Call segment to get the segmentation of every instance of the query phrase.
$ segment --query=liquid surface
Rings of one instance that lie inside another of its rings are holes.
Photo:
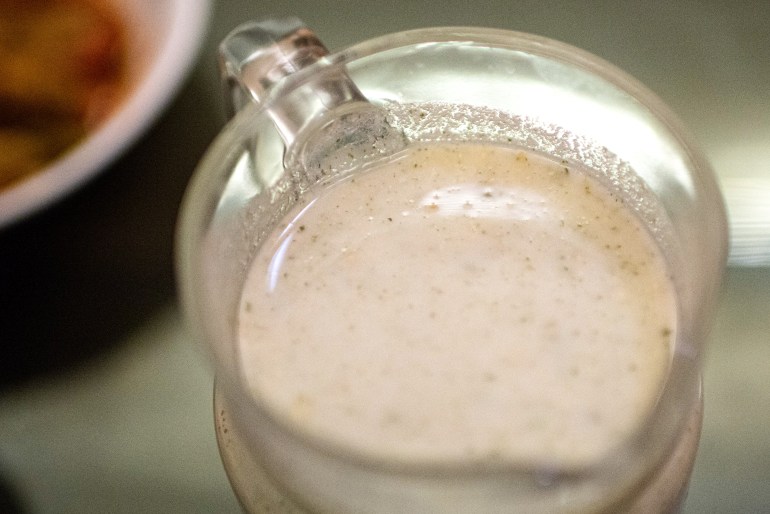
[[[632,433],[655,403],[668,370],[676,321],[674,291],[654,241],[620,200],[575,167],[502,146],[438,143],[413,147],[389,164],[357,174],[317,192],[265,241],[251,268],[242,297],[239,328],[243,373],[255,396],[277,415],[301,429],[366,454],[409,460],[499,460],[524,464],[543,463],[569,467],[591,463]]]

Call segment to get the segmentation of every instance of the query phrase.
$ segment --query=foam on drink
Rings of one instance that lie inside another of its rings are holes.
[[[676,331],[676,296],[657,243],[622,196],[611,193],[589,169],[502,144],[498,139],[490,143],[446,142],[412,143],[396,157],[315,187],[262,244],[249,272],[241,302],[239,333],[243,375],[254,395],[272,414],[299,429],[359,453],[406,461],[492,461],[572,467],[593,464],[635,432],[656,403],[665,381]]]

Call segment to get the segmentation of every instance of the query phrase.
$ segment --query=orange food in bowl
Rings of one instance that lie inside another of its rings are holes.
[[[104,119],[117,103],[122,93],[126,57],[125,40],[121,23],[106,3],[99,0],[0,0],[0,122],[0,188],[5,188],[46,165],[73,146]]]

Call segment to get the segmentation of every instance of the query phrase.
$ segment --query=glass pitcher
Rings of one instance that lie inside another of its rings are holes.
[[[216,435],[227,474],[242,505],[248,512],[676,512],[681,505],[695,456],[702,417],[701,377],[702,355],[728,250],[724,205],[711,169],[674,114],[650,91],[617,68],[577,48],[530,34],[479,28],[428,28],[383,36],[332,54],[298,19],[286,19],[247,24],[230,34],[221,47],[224,87],[233,116],[205,155],[190,185],[181,210],[177,250],[181,302],[192,331],[210,353],[216,369],[215,412]],[[668,376],[654,408],[634,433],[597,462],[580,469],[560,469],[548,463],[414,461],[370,455],[307,433],[287,422],[249,392],[238,342],[239,306],[248,271],[263,243],[287,214],[306,201],[306,193],[332,176],[359,173],[395,156],[414,143],[447,139],[508,145],[593,169],[607,187],[621,195],[659,244],[677,295],[677,330]],[[430,124],[418,115],[408,123],[398,122],[404,112],[429,112]]]

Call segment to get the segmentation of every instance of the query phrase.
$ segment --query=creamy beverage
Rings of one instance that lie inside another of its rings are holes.
[[[264,241],[244,285],[239,317],[239,339],[243,375],[253,394],[273,415],[299,429],[361,454],[410,462],[491,461],[574,469],[593,464],[631,436],[654,407],[667,377],[676,331],[676,298],[668,271],[654,239],[620,197],[578,166],[502,145],[470,143],[413,144],[394,159],[306,193],[308,198]]]
[[[232,32],[220,48],[222,77],[236,115],[204,157],[185,203],[180,231],[180,292],[192,326],[211,351],[216,366],[215,411],[217,442],[232,487],[247,512],[316,513],[674,513],[681,506],[696,453],[702,417],[700,388],[701,356],[726,254],[726,222],[716,183],[707,164],[658,98],[619,70],[575,48],[530,34],[471,28],[433,28],[383,36],[332,55],[300,20],[292,18],[245,24]]]

